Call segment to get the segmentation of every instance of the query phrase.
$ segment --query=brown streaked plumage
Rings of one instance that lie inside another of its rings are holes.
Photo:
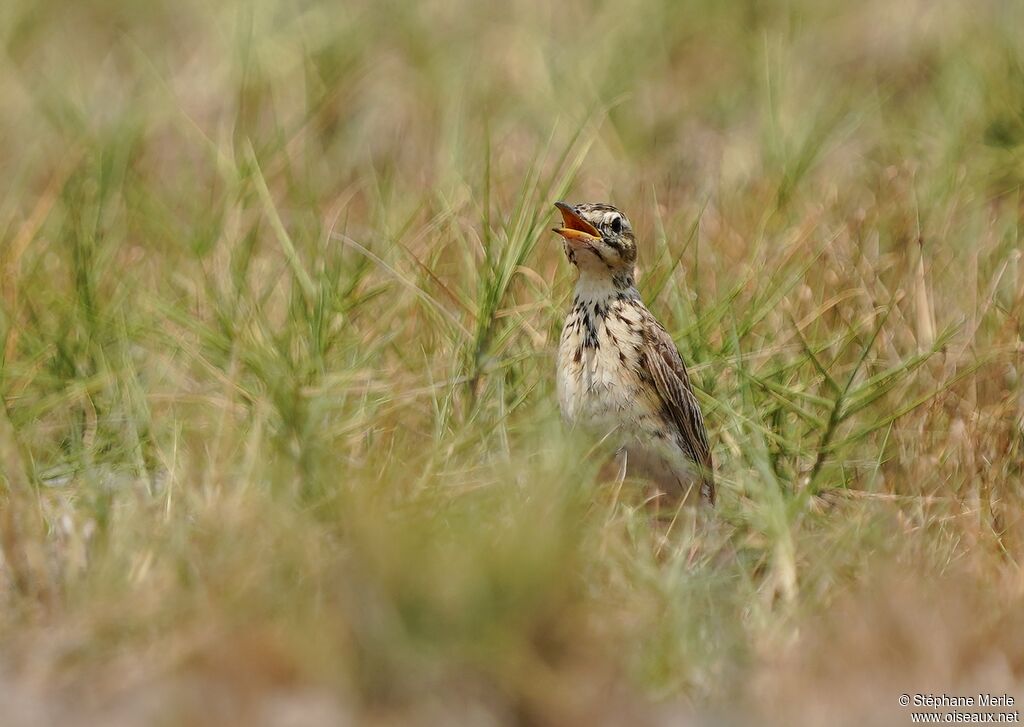
[[[566,257],[579,271],[572,308],[564,325],[559,348],[557,384],[561,412],[569,423],[582,425],[603,434],[614,432],[629,474],[652,480],[670,499],[685,499],[696,483],[702,500],[712,505],[715,501],[713,462],[702,415],[684,363],[670,335],[644,305],[635,286],[634,267],[637,252],[632,228],[626,216],[609,204],[557,204],[564,225],[553,230],[563,238]]]

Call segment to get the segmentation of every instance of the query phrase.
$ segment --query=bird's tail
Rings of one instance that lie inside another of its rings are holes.
[[[700,489],[702,501],[714,508],[716,501],[716,489],[713,475],[710,473],[705,473],[701,479]]]

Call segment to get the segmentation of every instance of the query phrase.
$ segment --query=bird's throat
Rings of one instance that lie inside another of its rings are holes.
[[[575,289],[575,296],[580,299],[597,300],[626,296],[632,297],[637,295],[633,270],[611,271],[605,269],[598,271],[581,268]]]

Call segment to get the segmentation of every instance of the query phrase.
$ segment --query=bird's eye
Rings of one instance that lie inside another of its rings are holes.
[[[622,227],[622,217],[617,216],[612,219],[611,226],[612,231],[616,234],[621,233]]]

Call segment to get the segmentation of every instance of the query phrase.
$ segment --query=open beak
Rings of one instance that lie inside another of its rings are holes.
[[[554,204],[561,213],[563,220],[563,226],[551,230],[564,238],[571,244],[575,246],[583,246],[600,239],[600,232],[592,225],[577,214],[573,207],[560,201]]]

